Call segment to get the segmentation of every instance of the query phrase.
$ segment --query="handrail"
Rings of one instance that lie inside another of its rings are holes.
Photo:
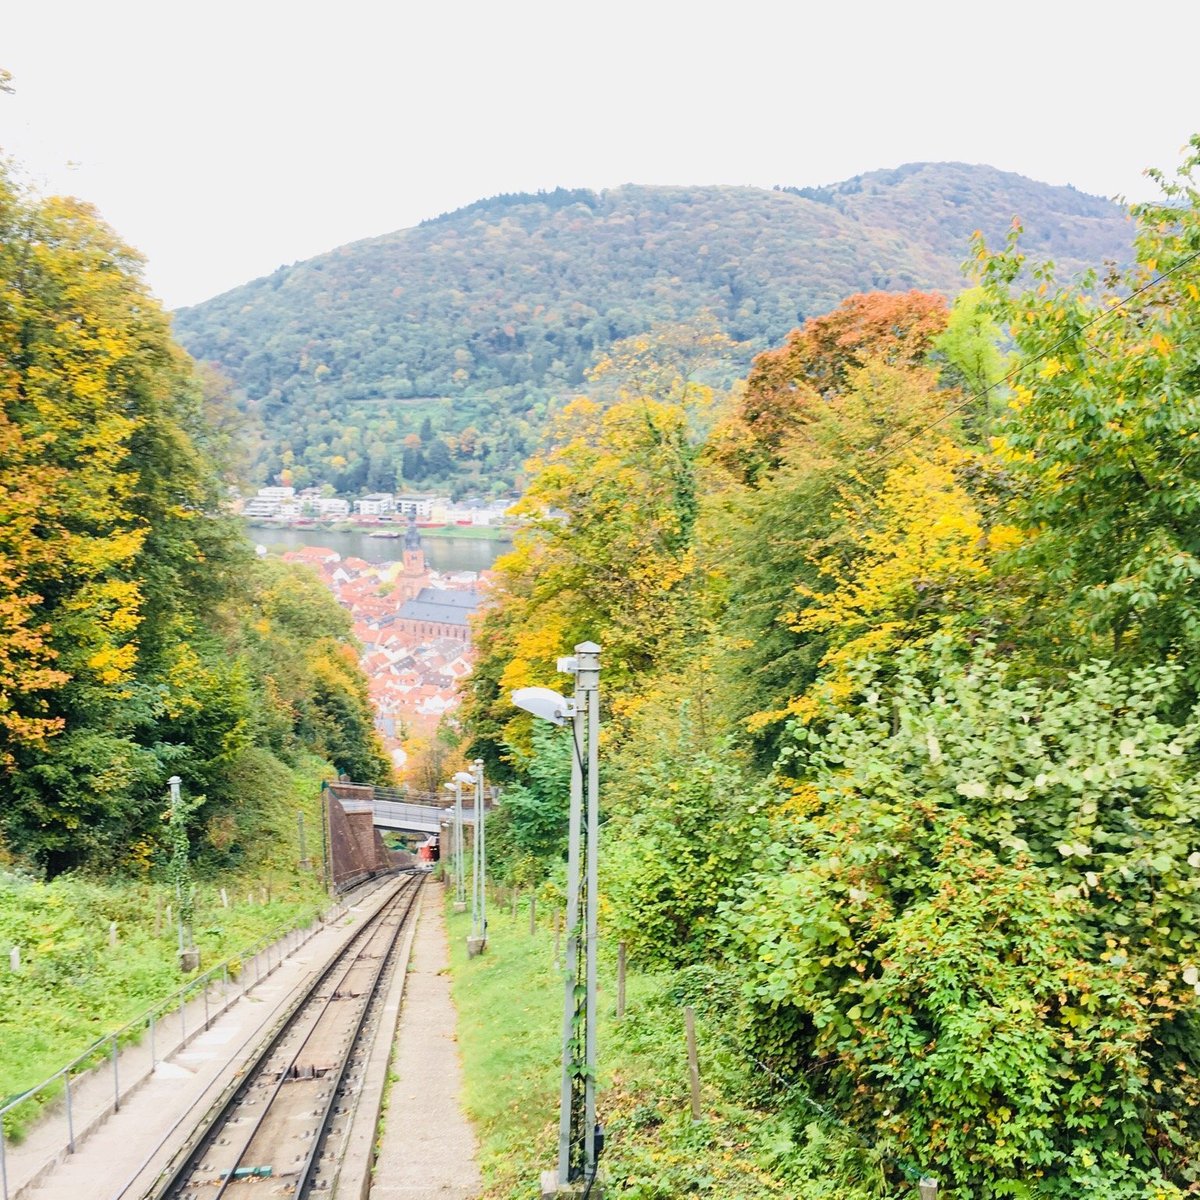
[[[143,1080],[130,1081],[123,1090],[118,1074],[117,1051],[123,1041],[128,1044],[131,1034],[149,1029],[151,1071],[161,1059],[155,1056],[155,1030],[158,1019],[169,1012],[179,1011],[183,1023],[187,1001],[203,992],[205,1000],[205,1021],[189,1033],[185,1023],[181,1024],[180,1048],[212,1021],[208,1008],[208,991],[219,979],[223,987],[237,974],[233,969],[236,963],[243,968],[266,952],[268,977],[282,960],[283,954],[273,967],[270,962],[270,949],[298,932],[339,919],[348,910],[345,897],[324,909],[314,908],[305,920],[278,926],[253,943],[186,981],[169,995],[155,1002],[118,1028],[106,1032],[70,1061],[30,1088],[5,1100],[0,1107],[0,1200],[9,1200],[9,1186],[5,1149],[4,1117],[62,1080],[66,1089],[67,1131],[67,1151],[74,1152],[75,1144],[71,1107],[71,1085],[74,1078],[100,1066],[106,1056],[111,1059],[113,1071],[113,1110],[119,1110],[121,1098]],[[247,981],[232,997],[225,996],[224,1011],[253,986]],[[256,985],[263,977],[260,969],[253,980]]]

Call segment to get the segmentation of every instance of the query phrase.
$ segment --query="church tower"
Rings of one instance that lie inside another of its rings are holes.
[[[402,583],[402,596],[405,600],[414,598],[424,585],[427,572],[426,563],[416,522],[415,514],[410,514],[404,541]]]

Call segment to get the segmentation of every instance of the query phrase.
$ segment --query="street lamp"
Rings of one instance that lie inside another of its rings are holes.
[[[558,671],[575,676],[575,695],[571,701],[547,688],[523,688],[512,693],[512,703],[537,717],[561,726],[570,718],[572,749],[566,913],[567,938],[562,1035],[562,1070],[557,1172],[547,1172],[542,1181],[543,1195],[564,1194],[582,1180],[595,1178],[598,1154],[595,1098],[597,961],[599,785],[598,764],[600,647],[591,641],[576,645],[574,656],[558,659]],[[586,888],[580,892],[581,865],[586,873]]]
[[[472,903],[472,928],[467,943],[469,957],[473,957],[485,950],[487,932],[486,909],[486,823],[484,809],[484,764],[480,758],[473,762],[474,774],[467,777],[473,781],[475,792],[475,816],[473,846]]]
[[[462,786],[457,774],[453,781],[445,783],[445,787],[454,794],[454,876],[455,892],[454,909],[455,913],[464,913],[466,908],[465,895],[465,879],[462,849],[463,839],[462,801],[461,793]]]

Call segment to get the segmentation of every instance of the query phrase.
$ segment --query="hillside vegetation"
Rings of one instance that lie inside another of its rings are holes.
[[[740,363],[854,291],[962,288],[961,264],[973,229],[1001,239],[1016,214],[1025,222],[1029,246],[1056,260],[1066,274],[1106,258],[1129,259],[1131,230],[1122,209],[1108,201],[989,168],[962,164],[912,164],[824,188],[767,190],[744,187],[621,187],[598,193],[582,190],[494,197],[405,230],[338,248],[175,314],[175,333],[194,356],[214,362],[235,382],[243,407],[254,418],[257,478],[330,485],[341,491],[439,483],[461,491],[510,487],[541,435],[552,400],[583,389],[591,362],[614,343],[658,325],[692,321],[705,312],[738,346],[733,358]]]
[[[233,464],[220,393],[170,338],[169,322],[142,284],[139,260],[85,203],[25,195],[0,171],[0,538],[0,768],[6,800],[0,813],[0,858],[52,874],[80,866],[141,876],[161,869],[171,847],[164,815],[169,776],[181,776],[193,853],[215,870],[260,861],[273,797],[291,792],[298,763],[313,754],[360,779],[384,778],[389,768],[377,744],[347,616],[315,576],[274,562],[258,562],[238,523],[220,512]]]
[[[1180,1200],[1200,1189],[1200,406],[1200,135],[1160,202],[1137,208],[1136,261],[1124,272],[1069,277],[1028,259],[1021,237],[972,247],[981,285],[953,301],[924,292],[856,294],[757,357],[743,386],[724,396],[693,375],[641,368],[603,402],[583,397],[558,412],[522,503],[529,520],[501,560],[464,718],[492,774],[510,777],[487,844],[504,879],[561,896],[563,803],[572,737],[517,710],[510,691],[526,685],[564,687],[555,661],[585,639],[601,645],[603,941],[624,940],[639,972],[658,972],[679,996],[706,979],[720,997],[704,1014],[708,1035],[757,1064],[754,1081],[722,1080],[729,1101],[764,1108],[775,1154],[770,1170],[800,1200],[901,1200],[927,1174],[945,1199]],[[610,1159],[622,1167],[658,1138],[625,1122],[625,1087],[616,1079],[599,1110],[614,1117]],[[677,1155],[662,1145],[631,1196],[681,1195]],[[657,352],[650,338],[608,356],[614,368]],[[659,1104],[677,1114],[679,1088],[666,1079]],[[858,204],[855,190],[816,202]]]

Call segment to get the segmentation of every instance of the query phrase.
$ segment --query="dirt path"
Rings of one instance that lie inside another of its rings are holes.
[[[476,1137],[459,1104],[463,1075],[456,1042],[457,1015],[451,995],[447,933],[440,896],[435,892],[427,896],[416,933],[411,966],[406,984],[393,1069],[398,1078],[390,1091],[384,1129],[370,1193],[371,1200],[473,1200],[481,1189]]]

